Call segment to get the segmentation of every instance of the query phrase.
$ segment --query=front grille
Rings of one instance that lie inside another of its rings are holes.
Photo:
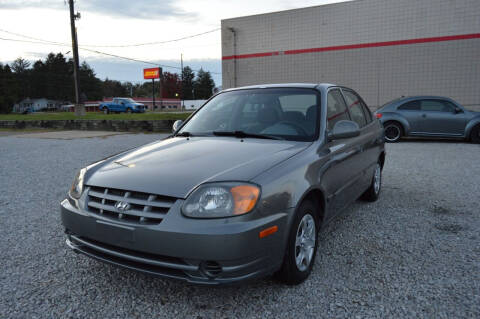
[[[163,219],[171,207],[175,202],[177,198],[152,194],[108,188],[93,186],[87,186],[88,197],[87,202],[88,209],[90,213],[96,214],[108,219],[119,220],[126,222],[138,224],[159,224]],[[122,203],[124,207],[116,208],[117,203]]]

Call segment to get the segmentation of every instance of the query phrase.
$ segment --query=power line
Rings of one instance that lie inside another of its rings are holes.
[[[143,43],[130,44],[120,45],[100,45],[86,44],[82,44],[83,47],[99,47],[99,48],[103,47],[114,48],[135,47],[162,44],[176,42],[196,37],[215,32],[220,30],[222,28],[218,28],[204,32],[175,39],[168,40]],[[60,44],[66,44],[60,42],[45,40],[38,38],[24,35],[6,30],[0,28],[0,31],[6,33],[34,40],[42,41],[51,43]]]
[[[181,67],[166,65],[150,61],[146,61],[142,60],[118,55],[104,52],[87,48],[79,47],[80,50],[88,51],[94,53],[102,55],[109,56],[130,61],[153,65],[168,68],[176,69],[181,70]],[[0,40],[9,41],[28,43],[36,44],[49,45],[63,46],[70,47],[70,44],[65,44],[58,42],[43,40],[35,38],[35,39],[40,41],[25,40],[6,38],[0,37]],[[222,74],[219,72],[208,71],[213,74]],[[199,70],[192,69],[192,71],[198,72]]]
[[[220,28],[217,28],[215,29],[200,33],[179,38],[163,41],[159,41],[143,43],[132,44],[120,45],[90,45],[84,44],[81,46],[88,47],[105,47],[114,48],[133,47],[162,44],[176,42],[196,37],[215,32],[220,30]]]

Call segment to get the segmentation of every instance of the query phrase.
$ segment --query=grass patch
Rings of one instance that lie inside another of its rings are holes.
[[[45,120],[121,120],[184,120],[191,114],[190,112],[178,113],[157,113],[149,112],[137,114],[128,114],[124,113],[116,114],[106,114],[95,112],[88,113],[84,116],[77,116],[72,112],[64,112],[60,113],[33,113],[24,115],[20,114],[0,114],[0,120],[13,120],[22,121]]]

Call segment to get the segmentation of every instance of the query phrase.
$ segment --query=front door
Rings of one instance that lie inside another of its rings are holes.
[[[363,174],[361,165],[358,160],[362,149],[358,139],[362,137],[354,137],[331,141],[325,144],[322,150],[323,154],[328,154],[328,161],[325,165],[326,168],[321,173],[320,180],[327,195],[328,215],[324,218],[329,219],[339,212],[352,201],[356,199],[355,194],[358,183],[362,181]],[[327,99],[327,124],[328,130],[332,130],[335,124],[341,120],[352,120],[348,111],[340,89],[332,89],[328,92]]]
[[[422,132],[428,135],[455,136],[463,136],[466,123],[465,112],[455,113],[455,106],[451,103],[447,101],[438,99],[427,99],[420,101],[420,105],[422,122]]]

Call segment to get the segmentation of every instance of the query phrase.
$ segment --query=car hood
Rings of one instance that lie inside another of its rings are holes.
[[[308,147],[312,143],[278,140],[269,140],[248,138],[242,139],[230,137],[174,137],[147,145],[112,157],[90,168],[84,178],[87,185],[121,189],[184,198],[197,186],[205,182],[222,181],[248,181],[269,168],[283,161]]]

